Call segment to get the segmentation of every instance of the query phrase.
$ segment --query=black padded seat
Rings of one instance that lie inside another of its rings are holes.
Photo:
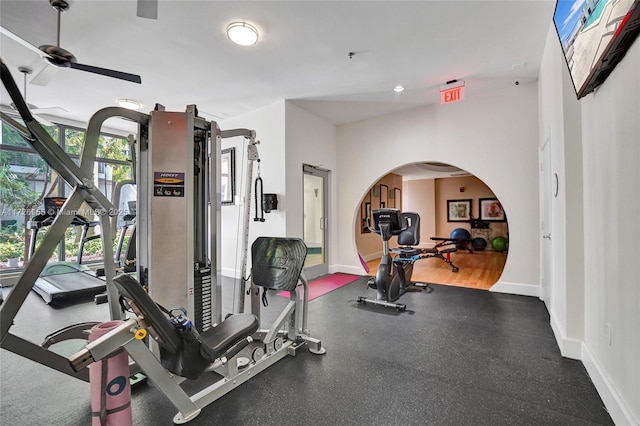
[[[176,354],[183,350],[183,342],[179,332],[171,323],[167,316],[160,309],[143,288],[131,275],[123,274],[114,278],[114,282],[121,295],[132,301],[143,316],[151,328],[155,331],[159,338],[159,344],[165,349],[172,353]],[[236,344],[257,331],[259,324],[254,314],[238,314],[230,317],[216,326],[200,334],[201,339],[204,344],[203,351],[210,357],[217,358]]]
[[[396,253],[403,257],[410,257],[423,254],[425,250],[414,247],[420,243],[420,216],[414,212],[403,212],[401,214],[404,224],[404,228],[397,237],[398,243],[401,247],[395,248],[390,251]]]
[[[200,350],[205,352],[210,360],[214,360],[222,356],[238,342],[256,332],[259,326],[258,320],[254,314],[245,313],[233,315],[226,319],[216,326],[200,334],[204,345]]]
[[[401,213],[404,224],[404,228],[398,236],[398,244],[401,246],[417,246],[420,242],[420,217],[417,213],[413,212],[404,212]]]

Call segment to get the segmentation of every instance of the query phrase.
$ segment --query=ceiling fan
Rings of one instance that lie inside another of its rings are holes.
[[[32,69],[25,66],[21,66],[17,68],[23,75],[23,91],[22,95],[27,106],[34,117],[38,121],[42,124],[46,126],[54,126],[54,124],[35,114],[51,110],[60,110],[63,112],[69,112],[63,108],[57,107],[43,108],[39,108],[32,104],[28,103],[27,98],[27,84],[26,80],[28,75],[32,73]],[[11,106],[12,109],[17,110],[16,106],[12,101]]]
[[[77,63],[76,57],[70,52],[60,47],[61,13],[69,9],[69,3],[64,0],[49,0],[52,7],[57,10],[58,15],[57,36],[57,41],[56,45],[44,45],[37,47],[31,44],[5,28],[0,26],[0,32],[20,44],[38,54],[49,63],[57,67],[64,68],[71,68],[119,79],[135,83],[141,84],[141,76],[119,71],[88,65]]]

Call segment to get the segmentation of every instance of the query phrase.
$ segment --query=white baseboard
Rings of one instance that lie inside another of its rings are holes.
[[[239,278],[238,274],[237,274],[235,269],[229,268],[221,268],[221,275],[226,277],[235,278]]]
[[[512,283],[499,281],[490,288],[490,291],[495,292],[511,294],[527,296],[532,296],[539,297],[540,290],[540,286],[536,285],[525,284],[519,283]]]
[[[369,253],[370,254],[361,255],[362,259],[366,262],[368,262],[372,260],[380,259],[382,257],[382,253],[380,250],[379,252]]]
[[[616,425],[633,426],[639,426],[640,422],[634,416],[609,379],[605,371],[600,365],[587,346],[582,340],[566,338],[553,312],[550,312],[550,324],[560,350],[563,357],[579,360],[583,363],[588,374],[603,402],[612,419]]]
[[[362,266],[342,265],[329,265],[329,273],[343,273],[355,275],[365,275],[367,274]]]
[[[582,360],[582,348],[583,342],[580,340],[567,338],[559,325],[557,320],[552,311],[550,313],[550,324],[562,356],[568,358],[578,360]]]
[[[609,379],[605,371],[584,342],[582,345],[582,361],[592,381],[611,417],[614,423],[621,426],[636,426],[640,425],[640,420],[635,417],[625,402],[621,397],[613,384]]]

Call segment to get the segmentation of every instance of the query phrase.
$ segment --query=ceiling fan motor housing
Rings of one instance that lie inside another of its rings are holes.
[[[76,57],[68,51],[60,47],[51,45],[43,45],[38,48],[50,56],[46,57],[47,61],[52,64],[59,67],[70,67],[70,63],[76,63],[77,61]]]
[[[68,1],[62,0],[49,0],[51,6],[55,9],[59,11],[64,11],[68,9],[69,5]]]

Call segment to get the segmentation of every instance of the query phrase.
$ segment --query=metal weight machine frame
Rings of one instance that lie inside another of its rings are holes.
[[[206,371],[219,374],[210,385],[193,395],[187,394],[179,384],[186,379],[163,369],[155,346],[142,343],[139,336],[159,329],[169,320],[159,321],[144,313],[128,321],[113,331],[91,343],[71,358],[72,365],[79,370],[121,348],[125,349],[150,380],[158,387],[179,411],[172,421],[179,424],[185,423],[196,417],[202,409],[273,364],[306,346],[314,354],[322,354],[326,352],[319,339],[310,337],[307,327],[308,289],[304,277],[296,277],[289,301],[269,326],[261,329],[257,290],[252,292],[252,314],[236,314],[223,322],[221,317],[220,220],[220,184],[218,176],[222,138],[242,136],[249,140],[250,162],[257,155],[254,131],[246,129],[220,130],[216,122],[208,122],[198,116],[196,105],[188,105],[185,112],[166,112],[159,104],[150,115],[148,139],[137,146],[137,177],[138,189],[137,212],[137,273],[143,287],[148,287],[150,294],[139,294],[149,304],[159,303],[170,308],[174,306],[186,307],[197,331],[206,342],[210,336],[243,316],[255,317],[257,330],[246,336],[239,336],[252,344],[249,357],[240,357],[240,351],[231,351],[213,362]],[[252,282],[252,290],[268,284]],[[297,258],[300,271],[305,261]],[[248,235],[245,228],[244,250]],[[133,300],[140,307],[141,300]]]
[[[122,348],[133,358],[159,390],[168,398],[178,411],[172,421],[177,424],[184,424],[198,416],[202,409],[285,357],[296,355],[298,350],[306,346],[313,354],[323,354],[327,352],[319,340],[311,338],[303,331],[308,297],[307,282],[292,276],[294,288],[290,290],[290,300],[268,330],[258,330],[258,319],[251,314],[236,314],[200,334],[203,346],[217,346],[226,341],[226,349],[220,348],[216,359],[198,376],[203,376],[212,372],[217,374],[209,376],[206,387],[191,395],[179,385],[186,379],[166,370],[144,341],[148,333],[169,351],[179,352],[182,345],[175,335],[177,331],[155,303],[136,281],[128,276],[123,275],[115,278],[136,315],[105,335],[88,344],[69,359],[74,369],[80,370]],[[306,255],[306,247],[301,240],[263,237],[262,242],[279,240],[281,244],[296,244],[303,247]],[[301,271],[305,255],[295,258],[296,266],[289,262],[290,269]],[[241,351],[245,348],[252,353],[246,364],[239,362]],[[272,265],[281,261],[277,252],[273,252],[266,262]],[[251,331],[246,325],[247,321],[252,323]],[[301,287],[303,294],[297,293]]]
[[[74,377],[88,381],[88,370],[76,372],[71,369],[66,358],[46,349],[50,343],[68,338],[86,338],[86,332],[94,323],[84,323],[70,326],[50,334],[44,344],[40,346],[9,332],[16,315],[43,269],[83,202],[87,203],[100,217],[102,245],[105,259],[113,259],[111,219],[115,212],[111,203],[93,183],[93,168],[96,156],[100,131],[103,121],[113,116],[120,116],[139,122],[144,126],[148,120],[148,115],[121,108],[107,108],[97,112],[90,121],[86,132],[85,141],[78,166],[64,151],[35,119],[30,112],[14,80],[4,62],[0,61],[2,82],[14,103],[25,125],[20,124],[2,112],[1,118],[19,133],[40,155],[72,188],[72,192],[56,217],[42,242],[0,308],[0,347]],[[115,273],[115,265],[111,262],[105,262],[105,278],[107,290],[110,295],[118,295],[113,283]],[[109,297],[109,308],[112,319],[122,319],[117,296]]]
[[[41,271],[72,220],[73,214],[85,201],[99,214],[105,261],[105,276],[110,310],[112,319],[124,319],[118,303],[118,292],[113,281],[116,272],[113,257],[113,217],[117,213],[110,202],[93,184],[92,176],[100,130],[104,121],[112,117],[123,117],[138,123],[139,129],[137,172],[137,185],[152,187],[155,169],[148,167],[145,149],[150,146],[150,126],[166,118],[160,108],[149,115],[120,108],[106,108],[96,112],[89,122],[79,167],[51,138],[30,113],[6,65],[2,62],[2,80],[24,121],[25,127],[5,114],[1,116],[4,121],[19,132],[45,160],[74,189],[30,262],[0,308],[0,347],[71,376],[88,381],[88,369],[72,365],[69,359],[47,350],[50,344],[69,338],[85,338],[87,330],[95,323],[87,323],[72,325],[49,335],[44,345],[40,346],[8,332],[14,319]],[[313,353],[324,354],[325,349],[319,340],[310,337],[306,326],[308,293],[306,280],[300,276],[301,295],[296,290],[290,291],[290,301],[269,328],[259,330],[249,338],[262,344],[252,352],[250,364],[241,369],[234,356],[213,364],[210,368],[226,377],[195,395],[189,396],[178,386],[183,378],[171,374],[163,368],[149,345],[136,338],[134,324],[129,320],[115,332],[104,336],[86,347],[95,360],[105,357],[115,348],[123,346],[137,363],[169,398],[180,412],[173,420],[178,423],[186,422],[199,413],[201,408],[211,403],[269,366],[305,346]],[[209,123],[198,117],[195,106],[189,106],[184,114],[188,123],[201,140],[207,140],[208,148],[199,150],[202,164],[209,167],[210,176],[196,184],[200,198],[195,201],[199,211],[193,217],[205,215],[209,219],[206,231],[213,235],[209,240],[201,239],[194,243],[209,250],[209,257],[191,264],[204,261],[215,274],[211,281],[211,325],[221,323],[220,216],[220,189],[217,175],[220,165],[220,140],[225,137],[243,136],[251,141],[250,150],[255,149],[255,131],[243,129],[220,131],[215,122]],[[138,203],[139,226],[148,227],[149,205]],[[144,278],[149,269],[144,260],[137,263],[139,278]],[[138,254],[148,255],[148,244],[138,236]],[[256,292],[252,291],[252,309],[257,305],[256,318],[260,315]],[[111,348],[102,352],[95,346]],[[150,284],[153,293],[153,280]]]
[[[222,277],[220,252],[221,232],[221,191],[218,176],[220,168],[221,141],[226,138],[243,137],[248,140],[249,147],[256,147],[255,131],[247,129],[220,130],[215,121],[208,122],[199,116],[196,105],[188,105],[185,112],[167,112],[160,104],[150,114],[148,142],[137,144],[137,184],[138,188],[136,233],[137,241],[137,274],[142,285],[147,286],[152,297],[160,304],[171,307],[178,306],[186,308],[198,331],[202,332],[222,321],[221,292]],[[243,248],[246,254],[246,241]]]

